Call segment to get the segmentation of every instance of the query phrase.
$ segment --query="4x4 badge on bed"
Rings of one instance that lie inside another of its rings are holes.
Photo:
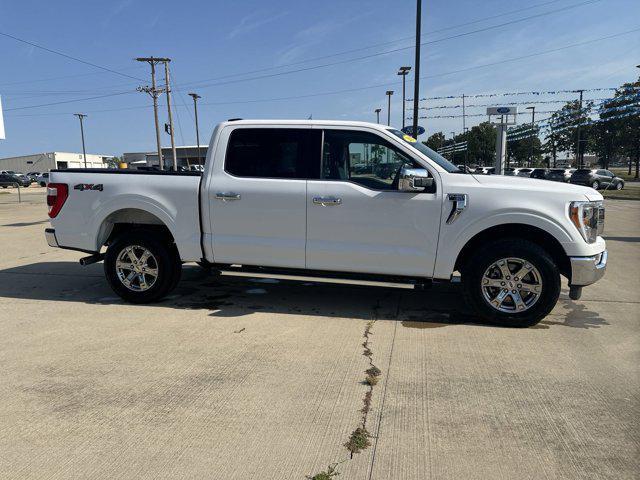
[[[81,190],[79,191],[92,190],[103,191],[103,184],[78,184],[74,186],[74,190]]]

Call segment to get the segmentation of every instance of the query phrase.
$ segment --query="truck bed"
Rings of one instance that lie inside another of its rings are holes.
[[[89,252],[99,251],[116,223],[138,223],[141,218],[147,223],[165,225],[171,233],[184,261],[201,260],[199,196],[200,172],[149,171],[94,169],[57,169],[50,172],[50,182],[67,184],[68,196],[59,214],[50,221],[56,232],[56,239],[61,247]]]

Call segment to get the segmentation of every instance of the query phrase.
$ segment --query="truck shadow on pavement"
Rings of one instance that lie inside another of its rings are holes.
[[[201,310],[211,317],[239,317],[259,312],[270,313],[364,319],[394,320],[401,321],[404,327],[422,329],[464,324],[484,325],[463,303],[459,284],[438,284],[424,290],[418,290],[345,284],[322,283],[314,281],[289,281],[261,278],[212,275],[196,266],[187,264],[183,268],[182,278],[177,288],[164,300],[153,306],[177,309]],[[78,302],[90,304],[127,304],[112,292],[104,277],[101,263],[83,267],[74,262],[62,261],[36,263],[0,270],[0,297],[21,299]],[[561,322],[558,315],[551,315],[534,328],[547,329],[554,325],[578,328],[590,328],[608,324],[595,312],[560,297],[569,311]]]

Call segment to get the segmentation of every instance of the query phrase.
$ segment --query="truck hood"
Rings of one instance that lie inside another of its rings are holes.
[[[561,194],[574,196],[577,201],[585,198],[590,201],[599,201],[603,200],[602,195],[592,188],[561,182],[555,182],[539,179],[533,179],[525,177],[493,175],[475,175],[476,180],[481,184],[490,188],[507,189],[554,194],[554,195]]]

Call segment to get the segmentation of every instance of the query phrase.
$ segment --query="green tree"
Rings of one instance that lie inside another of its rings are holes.
[[[438,151],[445,143],[445,136],[443,132],[437,132],[430,136],[424,144],[433,150]]]
[[[483,122],[478,125],[473,127],[467,132],[466,136],[468,144],[468,158],[469,164],[474,164],[482,166],[494,164],[496,143],[496,132],[495,127],[488,122]]]
[[[593,106],[593,102],[589,101],[583,102],[583,106],[580,110],[579,100],[568,102],[551,116],[549,123],[550,130],[549,135],[554,135],[555,147],[559,151],[571,152],[576,158],[578,157],[577,144],[577,129],[580,124],[582,142],[580,150],[584,153],[587,149],[585,147],[589,138],[590,120],[589,113]]]

